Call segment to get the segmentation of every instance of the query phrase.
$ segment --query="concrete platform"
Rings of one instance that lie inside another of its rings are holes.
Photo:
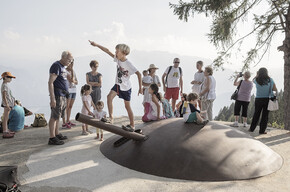
[[[100,151],[101,142],[94,139],[95,135],[81,136],[81,128],[79,122],[78,126],[70,130],[62,130],[61,132],[69,137],[64,146],[48,146],[48,128],[30,128],[16,134],[14,139],[10,140],[4,140],[0,137],[0,165],[18,165],[18,175],[19,179],[22,184],[21,189],[24,192],[86,192],[90,191],[97,192],[116,191],[129,192],[138,191],[142,192],[163,191],[171,191],[175,192],[180,191],[203,192],[239,192],[243,191],[250,192],[288,192],[290,188],[290,183],[288,182],[290,178],[290,136],[289,131],[276,129],[267,129],[268,135],[260,135],[256,132],[252,133],[247,132],[247,128],[239,127],[237,129],[253,137],[266,145],[283,157],[284,163],[281,169],[274,173],[266,176],[255,179],[235,181],[211,182],[204,182],[173,179],[146,174],[126,168],[115,163],[104,156]],[[115,124],[124,124],[128,123],[128,118],[122,118],[115,119]],[[114,135],[107,132],[105,134],[105,140]],[[227,126],[231,123],[220,122],[216,122]]]

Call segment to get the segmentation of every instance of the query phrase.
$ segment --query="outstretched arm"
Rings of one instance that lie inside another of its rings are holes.
[[[89,39],[90,44],[93,46],[97,47],[109,55],[113,58],[114,58],[114,54],[111,52],[110,51],[110,50],[98,44],[93,41],[90,41]]]

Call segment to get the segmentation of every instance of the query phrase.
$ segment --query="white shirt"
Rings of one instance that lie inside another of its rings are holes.
[[[98,110],[94,110],[93,113],[95,116],[95,118],[100,120],[101,119],[105,117],[106,116],[106,112],[102,110],[102,111],[99,112]]]
[[[89,109],[91,108],[92,100],[92,99],[91,95],[83,95],[82,97],[82,101],[84,101],[87,105]],[[82,107],[82,112],[81,110],[82,113],[87,115],[88,113],[88,112],[84,105]]]
[[[212,100],[216,99],[216,95],[215,91],[216,83],[215,78],[212,76],[208,76],[210,81],[210,85],[208,93],[206,93],[204,94],[204,98],[207,100]],[[205,76],[205,79],[203,83],[201,91],[203,91],[205,88],[206,83],[207,79]]]
[[[194,75],[194,81],[197,81],[202,83],[204,80],[205,79],[204,74],[203,72],[196,72]],[[199,94],[201,90],[201,84],[193,84],[192,88],[192,92],[195,93]]]
[[[130,76],[137,72],[137,70],[127,58],[127,60],[123,62],[117,59],[115,55],[114,60],[115,63],[116,61],[117,65],[117,71],[115,83],[121,87],[119,88],[123,91],[126,91],[130,89],[131,89],[131,87]]]
[[[149,76],[145,76],[142,78],[142,82],[148,84],[152,84],[153,82],[153,78],[152,77],[148,75]],[[149,88],[149,86],[144,86],[144,88]]]
[[[164,85],[169,88],[174,88],[179,87],[179,80],[182,75],[183,74],[180,74],[179,66],[178,68],[175,68],[173,65],[168,75],[169,67],[165,70],[165,73],[168,74],[167,79],[167,83]]]

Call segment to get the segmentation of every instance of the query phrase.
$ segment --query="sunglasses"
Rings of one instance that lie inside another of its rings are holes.
[[[179,62],[173,62],[176,63],[181,63]]]

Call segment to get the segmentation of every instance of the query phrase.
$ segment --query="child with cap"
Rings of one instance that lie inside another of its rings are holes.
[[[3,79],[3,82],[1,87],[2,101],[1,107],[5,108],[4,109],[3,120],[2,124],[3,128],[3,138],[13,138],[15,133],[16,132],[11,132],[9,131],[7,123],[8,123],[9,114],[12,108],[14,107],[15,103],[15,98],[14,98],[10,89],[8,85],[12,80],[12,78],[17,78],[10,73],[12,72],[5,72],[1,74],[1,79]]]

